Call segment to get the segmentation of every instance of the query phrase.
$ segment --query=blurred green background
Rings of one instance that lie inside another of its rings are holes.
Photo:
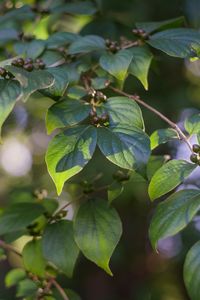
[[[74,276],[71,280],[61,276],[59,279],[63,287],[69,287],[79,292],[83,300],[184,300],[188,299],[183,283],[182,272],[184,257],[188,249],[200,237],[198,218],[182,234],[164,241],[160,245],[160,253],[153,253],[148,238],[148,226],[155,206],[150,203],[147,193],[147,185],[140,177],[133,174],[123,193],[115,203],[123,222],[123,235],[111,261],[114,277],[110,277],[97,267],[81,256],[76,267]],[[10,201],[22,201],[27,199],[35,189],[47,189],[50,196],[56,197],[55,188],[48,174],[44,160],[44,155],[49,139],[46,133],[44,120],[47,108],[53,103],[51,99],[35,94],[26,104],[18,103],[14,111],[5,124],[3,130],[3,143],[0,147],[0,203],[2,207]],[[97,34],[114,39],[119,39],[120,35],[131,37],[131,31],[136,21],[159,21],[185,15],[187,26],[200,28],[200,0],[176,0],[172,1],[152,0],[95,0],[101,11],[94,16],[66,15],[61,18],[57,15],[46,15],[34,21],[14,22],[1,23],[0,28],[18,28],[28,34],[34,34],[37,38],[46,39],[54,30],[78,32],[82,34]],[[153,62],[149,77],[149,91],[145,92],[140,83],[133,77],[127,79],[125,89],[130,92],[136,92],[148,102],[176,122],[181,120],[194,109],[200,109],[200,63],[197,61],[193,63],[169,57],[159,52],[154,52],[156,56]],[[73,192],[76,187],[74,182],[86,178],[91,179],[98,174],[103,173],[102,177],[98,180],[97,185],[104,185],[111,180],[111,174],[116,169],[97,152],[94,159],[89,163],[85,170],[65,186],[64,192],[59,198],[60,202],[71,199]],[[0,300],[14,299],[14,290],[5,290],[4,285],[4,278],[6,273],[11,267],[20,265],[16,258],[10,255],[9,262],[3,260],[0,264]],[[47,8],[56,4],[76,1],[30,1],[0,1],[0,15],[4,15],[7,11],[15,6],[19,8],[25,4],[41,3]],[[151,134],[155,129],[167,127],[164,123],[148,111],[143,110],[147,133]],[[171,144],[160,147],[155,153],[161,155],[166,154],[187,156],[187,152],[178,144]],[[9,47],[0,46],[0,60],[9,58]],[[199,173],[187,184],[198,185]],[[20,248],[24,240],[17,240],[14,244]],[[99,196],[105,197],[104,192],[99,192]],[[69,217],[73,216],[73,209],[70,210]]]

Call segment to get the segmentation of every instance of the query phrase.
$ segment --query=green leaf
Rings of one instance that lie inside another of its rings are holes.
[[[156,200],[154,199],[158,198],[172,190],[187,178],[190,174],[196,167],[196,165],[183,160],[171,160],[165,164],[157,171],[156,172],[152,178],[148,189],[151,200]]]
[[[98,36],[94,35],[87,35],[89,36],[81,37],[75,41],[71,44],[68,50],[68,53],[71,54],[85,53],[94,51],[105,50],[106,46],[105,45],[105,40],[102,38]]]
[[[150,225],[149,234],[151,242],[153,247],[156,248],[157,244],[160,239],[163,239],[176,234],[186,227],[188,223],[192,220],[198,211],[200,207],[200,192],[197,190],[181,190],[168,197],[168,199],[159,204],[156,209],[152,220]]]
[[[148,90],[148,74],[151,63],[153,56],[149,50],[147,48],[143,47],[134,47],[128,50],[133,54],[133,56],[132,61],[131,61],[128,72],[133,75],[137,77],[141,82],[146,90]]]
[[[56,211],[59,205],[58,201],[54,199],[49,199],[47,198],[42,200],[42,204],[45,208],[46,212],[51,215]]]
[[[18,40],[18,33],[19,35],[18,31],[13,28],[3,28],[1,29],[0,30],[0,46],[2,46],[9,42],[13,41]]]
[[[86,1],[82,2],[70,3],[63,5],[64,4],[57,6],[59,7],[54,8],[53,12],[56,13],[66,13],[78,15],[85,15],[89,16],[95,14],[97,10],[97,9],[93,3],[89,1]]]
[[[27,44],[26,51],[25,53],[27,57],[31,57],[31,58],[35,59],[42,54],[46,47],[46,42],[43,40],[35,40],[31,41],[31,42]]]
[[[181,17],[176,18],[159,22],[138,22],[137,21],[136,26],[138,29],[142,29],[148,34],[156,31],[160,31],[172,28],[180,27],[185,24],[185,19],[182,15]]]
[[[97,138],[96,129],[92,126],[81,125],[76,127],[67,129],[63,132],[54,137],[50,143],[47,150],[46,159],[48,170],[56,186],[58,195],[62,192],[63,186],[66,180],[67,180],[82,170],[92,157],[96,146],[96,142]]]
[[[103,77],[98,77],[91,79],[91,84],[94,89],[98,90],[105,89],[107,87],[108,79],[109,78]]]
[[[65,59],[61,53],[57,51],[53,50],[46,50],[40,57],[43,61],[45,63],[46,67],[55,67],[61,65],[63,65],[65,63]]]
[[[6,69],[12,73],[20,83],[22,87],[23,96],[23,100],[26,101],[31,94],[38,90],[41,90],[51,86],[54,82],[54,77],[48,72],[43,70],[39,70],[30,72],[28,72],[21,68],[12,66],[7,66]]]
[[[120,182],[116,181],[112,183],[108,188],[108,202],[110,203],[118,197],[119,197],[122,192],[123,192],[124,188],[123,184]]]
[[[45,210],[43,206],[39,204],[35,203],[30,203],[26,202],[28,203],[16,203],[9,206],[0,216],[0,235],[2,235],[6,233],[15,232],[17,231],[25,228],[30,224],[37,218],[43,214]]]
[[[150,154],[150,143],[149,138],[141,129],[131,126],[125,125],[120,126],[115,126],[110,128],[102,127],[98,128],[98,145],[101,151],[106,157],[109,160],[113,163],[125,169],[129,169],[133,170],[142,168],[147,162],[149,158]]]
[[[192,29],[188,29],[181,28],[177,29],[172,29],[159,32],[151,36],[149,40],[146,42],[149,44],[153,47],[162,51],[171,56],[184,58],[186,57],[193,56],[194,52],[196,48],[200,47],[200,34],[199,32]]]
[[[69,88],[67,91],[67,95],[69,98],[79,100],[81,98],[82,98],[87,95],[87,92],[85,88],[81,86],[77,86],[79,85],[70,87]]]
[[[161,156],[155,155],[157,156],[152,155],[149,160],[147,164],[147,166],[146,171],[148,180],[150,180],[153,176],[156,171],[168,160],[169,160],[170,156],[166,155],[167,156]]]
[[[46,262],[43,256],[42,251],[42,245],[41,240],[37,239],[38,240],[34,239],[26,244],[22,252],[23,262],[26,270],[32,273],[37,276],[42,277],[46,276],[45,275],[45,272]]]
[[[71,289],[67,289],[66,292],[66,293],[69,298],[69,300],[81,300],[80,296],[72,290]]]
[[[116,78],[121,81],[124,81],[126,77],[129,66],[133,57],[133,54],[128,50],[121,50],[115,54],[109,53],[104,54],[100,59],[100,63],[101,67]]]
[[[75,41],[81,37],[77,34],[69,32],[58,32],[51,35],[46,42],[47,46],[47,48],[52,49],[57,49],[59,47],[65,46]]]
[[[37,287],[36,283],[29,279],[25,279],[21,281],[18,285],[16,296],[19,297],[24,297],[22,298],[29,296],[29,297],[35,295],[36,291],[37,293],[38,285]]]
[[[109,124],[112,126],[117,124],[124,125],[129,125],[130,127],[134,126],[142,129],[144,128],[144,124],[141,110],[137,103],[133,100],[127,97],[122,97],[118,96],[120,97],[112,97],[107,99],[107,100],[108,101],[101,106],[105,109],[109,116]]]
[[[10,113],[13,109],[16,102],[21,96],[22,95],[20,86],[18,82],[7,80],[0,80],[0,135],[1,133],[1,128],[4,122]]]
[[[109,265],[110,258],[114,250],[120,239],[122,232],[122,225],[118,214],[115,209],[111,207],[105,201],[101,200],[90,200],[85,203],[81,205],[76,216],[74,226],[75,240],[80,249],[87,258],[95,263],[109,274],[112,275]]]
[[[60,101],[50,107],[47,113],[46,121],[46,125],[48,134],[50,134],[54,129],[58,128],[62,128],[68,126],[72,126],[77,124],[82,121],[88,117],[91,109],[91,105],[87,102],[79,100],[76,100],[68,99],[67,98]]]
[[[74,267],[79,254],[79,250],[74,240],[73,230],[73,226],[71,221],[63,220],[58,222],[48,225],[45,230],[42,238],[42,242],[43,254],[46,259],[55,265],[55,266],[69,277],[71,277],[73,273]]]
[[[161,144],[165,143],[172,140],[173,138],[178,139],[178,136],[176,131],[170,128],[166,128],[168,129],[159,129],[153,132],[150,137],[151,145],[151,150],[155,149],[155,148]]]
[[[19,281],[23,280],[26,276],[26,272],[23,269],[19,268],[15,268],[17,269],[13,269],[6,274],[5,280],[5,284],[7,288],[11,288],[9,287],[16,285]]]
[[[195,134],[199,134],[200,132],[200,114],[196,114],[191,116],[186,119],[184,124],[185,128],[190,135]]]
[[[200,275],[199,271],[200,267],[200,241],[198,241],[189,251],[187,254],[186,259],[184,265],[184,280],[190,299],[195,300],[199,300],[200,290]]]

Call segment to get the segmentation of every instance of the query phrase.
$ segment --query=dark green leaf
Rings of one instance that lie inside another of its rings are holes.
[[[61,5],[55,8],[54,7],[54,12],[57,13],[68,13],[78,15],[88,15],[88,16],[92,15],[96,13],[97,9],[92,2],[88,1],[85,1],[83,2],[70,3],[63,5]]]
[[[48,67],[55,67],[61,65],[63,65],[65,63],[65,59],[61,53],[57,51],[53,50],[46,50],[40,57],[46,65]]]
[[[120,182],[116,181],[112,183],[108,188],[108,202],[110,203],[118,197],[119,197],[122,192],[123,192],[124,188],[123,184]]]
[[[176,139],[178,139],[178,136],[176,131],[170,128],[166,128],[168,129],[161,129],[154,131],[150,137],[151,145],[151,150],[155,149],[155,148],[161,144],[165,143],[175,138]]]
[[[96,145],[96,129],[92,126],[83,125],[68,129],[54,137],[50,143],[47,150],[46,159],[48,170],[56,186],[58,195],[62,192],[62,189],[65,182],[67,180],[82,170],[83,167],[88,163],[92,156],[94,152]]]
[[[198,211],[200,207],[200,192],[197,190],[182,190],[177,192],[172,195],[166,200],[159,204],[157,207],[150,225],[149,233],[151,242],[153,247],[156,248],[157,244],[159,240],[176,234],[186,227],[188,223],[192,220]]]
[[[42,200],[42,204],[45,208],[46,212],[50,214],[50,215],[54,213],[57,209],[59,205],[58,201],[54,199],[50,199],[46,198]]]
[[[186,259],[184,265],[184,281],[189,295],[191,300],[199,300],[200,290],[200,275],[199,271],[200,267],[200,241],[198,241],[189,251],[187,254]]]
[[[147,164],[147,170],[146,168],[147,174],[147,178],[150,180],[153,176],[156,171],[168,160],[169,160],[170,156],[166,155],[165,156],[161,156],[155,155],[157,156],[152,155],[149,160]]]
[[[75,41],[81,37],[77,34],[76,34],[69,32],[58,32],[51,35],[46,42],[47,46],[47,48],[52,49],[57,49],[59,47],[65,46]]]
[[[152,178],[149,187],[149,195],[152,201],[167,193],[172,190],[187,178],[190,174],[196,167],[196,165],[183,160],[171,160],[165,164],[159,169],[156,172]]]
[[[18,40],[18,31],[13,28],[2,28],[4,29],[0,29],[0,46],[2,46],[7,43],[11,41]]]
[[[200,114],[197,114],[193,115],[189,117],[185,120],[185,125],[184,123],[185,128],[190,135],[195,134],[199,134],[200,132]]]
[[[79,100],[81,98],[82,98],[87,95],[87,92],[85,88],[81,86],[80,86],[76,85],[78,86],[73,86],[68,89],[67,91],[67,95],[69,98]]]
[[[36,283],[29,279],[25,279],[21,281],[20,282],[18,285],[17,292],[16,296],[19,297],[24,297],[22,298],[29,296],[29,297],[35,295],[36,291],[37,293],[38,285],[37,287]]]
[[[200,34],[199,32],[192,29],[188,29],[180,28],[179,29],[175,29],[167,30],[160,32],[157,33],[151,36],[147,43],[151,45],[151,46],[162,51],[171,56],[185,58],[185,57],[194,56],[195,49],[198,49],[200,46]]]
[[[107,53],[100,57],[100,64],[102,68],[115,77],[119,80],[122,81],[124,81],[126,77],[128,69],[130,65],[133,55],[129,50],[121,50],[115,54]]]
[[[6,80],[0,80],[0,134],[1,132],[1,128],[4,122],[14,107],[14,106],[16,102],[22,95],[21,89],[19,83],[14,81]]]
[[[5,284],[7,288],[11,288],[9,287],[16,285],[19,281],[23,280],[26,276],[26,274],[25,270],[24,270],[20,268],[15,268],[17,269],[13,269],[6,274],[5,280]]]
[[[79,250],[74,240],[73,231],[73,226],[71,221],[63,220],[58,222],[48,225],[45,230],[42,240],[43,254],[46,259],[54,264],[55,266],[69,277],[72,277],[74,267],[79,254]]]
[[[133,56],[128,72],[133,75],[137,77],[141,82],[146,90],[148,90],[148,74],[151,62],[153,57],[151,53],[147,48],[143,47],[134,47],[128,50],[133,54]]]
[[[50,134],[54,129],[69,126],[75,125],[82,121],[88,117],[91,109],[91,105],[85,101],[68,99],[62,99],[64,100],[58,102],[50,107],[47,114],[46,121],[46,125],[48,134]]]
[[[13,232],[23,229],[30,224],[37,218],[43,214],[45,210],[43,206],[39,204],[35,203],[17,203],[9,206],[0,217],[0,234],[2,235],[6,233]]]
[[[27,57],[30,57],[34,59],[41,55],[45,49],[46,45],[46,42],[43,40],[35,40],[31,41],[31,42],[27,44],[26,51],[25,53]]]
[[[29,72],[26,71],[21,68],[16,67],[12,66],[7,66],[6,68],[13,74],[20,83],[22,87],[23,96],[23,100],[26,101],[31,94],[38,90],[41,90],[50,87],[54,82],[54,78],[49,72],[42,70],[40,70]]]
[[[181,16],[181,17],[176,18],[159,22],[138,22],[137,21],[136,26],[138,29],[142,29],[147,33],[151,33],[156,31],[160,31],[172,28],[181,27],[185,22],[185,18]]]
[[[97,77],[95,79],[94,77],[91,81],[92,85],[92,87],[97,90],[105,89],[107,85],[108,81],[108,78],[104,77]]]
[[[122,168],[129,169],[139,169],[143,167],[147,162],[149,158],[150,154],[150,144],[149,137],[140,129],[135,127],[131,127],[127,125],[120,126],[114,127],[109,128],[103,127],[98,128],[98,145],[101,151],[106,157],[109,160]]]
[[[105,50],[105,43],[104,39],[98,36],[94,35],[87,35],[89,36],[81,37],[76,41],[71,44],[69,48],[68,53],[71,54],[85,53],[94,51]]]
[[[45,272],[46,262],[43,256],[42,251],[42,245],[41,240],[37,239],[38,240],[34,239],[26,244],[22,252],[23,262],[26,270],[32,273],[37,276],[42,277],[46,276],[45,275]]]
[[[120,239],[122,232],[122,227],[120,219],[115,209],[109,206],[105,201],[101,200],[90,200],[85,203],[81,205],[79,209],[74,223],[75,239],[80,249],[87,258],[95,263],[100,267],[104,269],[108,274],[112,275],[109,265],[110,258],[114,250]]]

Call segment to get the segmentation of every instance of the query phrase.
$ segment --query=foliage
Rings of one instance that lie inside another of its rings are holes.
[[[1,49],[0,76],[0,127],[4,124],[18,101],[27,102],[32,95],[44,95],[53,101],[46,114],[46,124],[47,134],[51,136],[45,158],[48,171],[54,183],[59,196],[67,183],[71,180],[83,189],[77,199],[79,207],[72,220],[66,220],[67,208],[71,202],[58,209],[58,199],[49,199],[46,194],[37,194],[31,200],[7,205],[0,216],[0,233],[3,239],[0,246],[6,250],[16,252],[22,259],[23,268],[16,268],[7,274],[5,282],[7,287],[17,285],[16,297],[24,299],[65,299],[74,300],[80,298],[75,292],[63,289],[55,279],[61,272],[68,277],[72,276],[80,252],[88,259],[112,276],[112,271],[109,264],[112,255],[122,235],[122,224],[113,202],[126,188],[126,184],[135,173],[142,177],[149,185],[148,191],[151,201],[167,195],[167,199],[158,204],[150,224],[149,237],[154,250],[161,239],[177,234],[190,223],[198,212],[200,205],[199,190],[194,189],[174,191],[200,164],[200,145],[191,145],[188,138],[195,134],[200,138],[200,123],[199,114],[193,115],[185,120],[185,129],[187,136],[179,127],[160,112],[142,100],[138,95],[125,93],[127,79],[133,76],[139,80],[144,89],[149,90],[148,74],[152,64],[160,54],[160,50],[170,56],[187,60],[199,59],[200,49],[200,33],[194,29],[186,28],[183,17],[160,22],[136,23],[129,37],[120,37],[117,41],[93,34],[55,31],[50,28],[46,39],[30,36],[24,31],[25,25],[45,16],[54,19],[69,14],[91,18],[101,10],[101,1],[90,1],[65,3],[65,1],[54,1],[48,6],[38,0],[34,6],[24,5],[19,8],[15,4],[11,10],[6,8],[0,19],[0,45]],[[99,150],[104,158],[117,167],[118,171],[113,174],[113,181],[100,188],[104,190],[107,196],[100,197],[93,181],[88,182],[82,170],[87,170],[87,164],[94,160]],[[187,254],[184,269],[185,284],[191,299],[199,300],[200,288],[199,264],[200,248],[198,241]],[[152,154],[153,150],[172,139],[184,142],[191,153],[191,162],[178,159],[170,159],[167,163],[165,157]],[[140,107],[145,107],[166,122],[169,128],[158,129],[149,137],[146,132],[142,113]],[[10,236],[11,242],[24,235],[28,236],[29,240],[19,254],[12,245],[6,243]],[[79,179],[82,175],[82,187]]]

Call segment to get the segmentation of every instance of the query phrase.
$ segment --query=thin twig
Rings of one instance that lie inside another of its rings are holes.
[[[53,277],[51,281],[52,283],[56,288],[57,289],[64,300],[69,300],[69,299],[64,290],[54,278]]]
[[[114,87],[110,86],[110,90],[111,89],[115,92],[119,94],[123,95],[130,98],[134,100],[138,103],[145,107],[149,110],[151,111],[158,116],[172,127],[177,133],[179,137],[179,139],[183,140],[187,145],[189,148],[191,152],[193,152],[192,147],[192,146],[185,135],[182,131],[177,124],[172,121],[160,112],[142,100],[140,98],[138,95],[131,95]]]
[[[63,206],[57,211],[55,215],[57,215],[61,212],[66,208],[72,204],[74,202],[72,201],[69,202]]]
[[[135,42],[131,42],[121,47],[123,49],[127,49],[133,47],[139,46],[140,45],[139,41],[133,41]]]
[[[2,240],[0,240],[0,247],[6,250],[6,251],[10,251],[21,257],[22,256],[20,252],[12,246],[6,243]]]

